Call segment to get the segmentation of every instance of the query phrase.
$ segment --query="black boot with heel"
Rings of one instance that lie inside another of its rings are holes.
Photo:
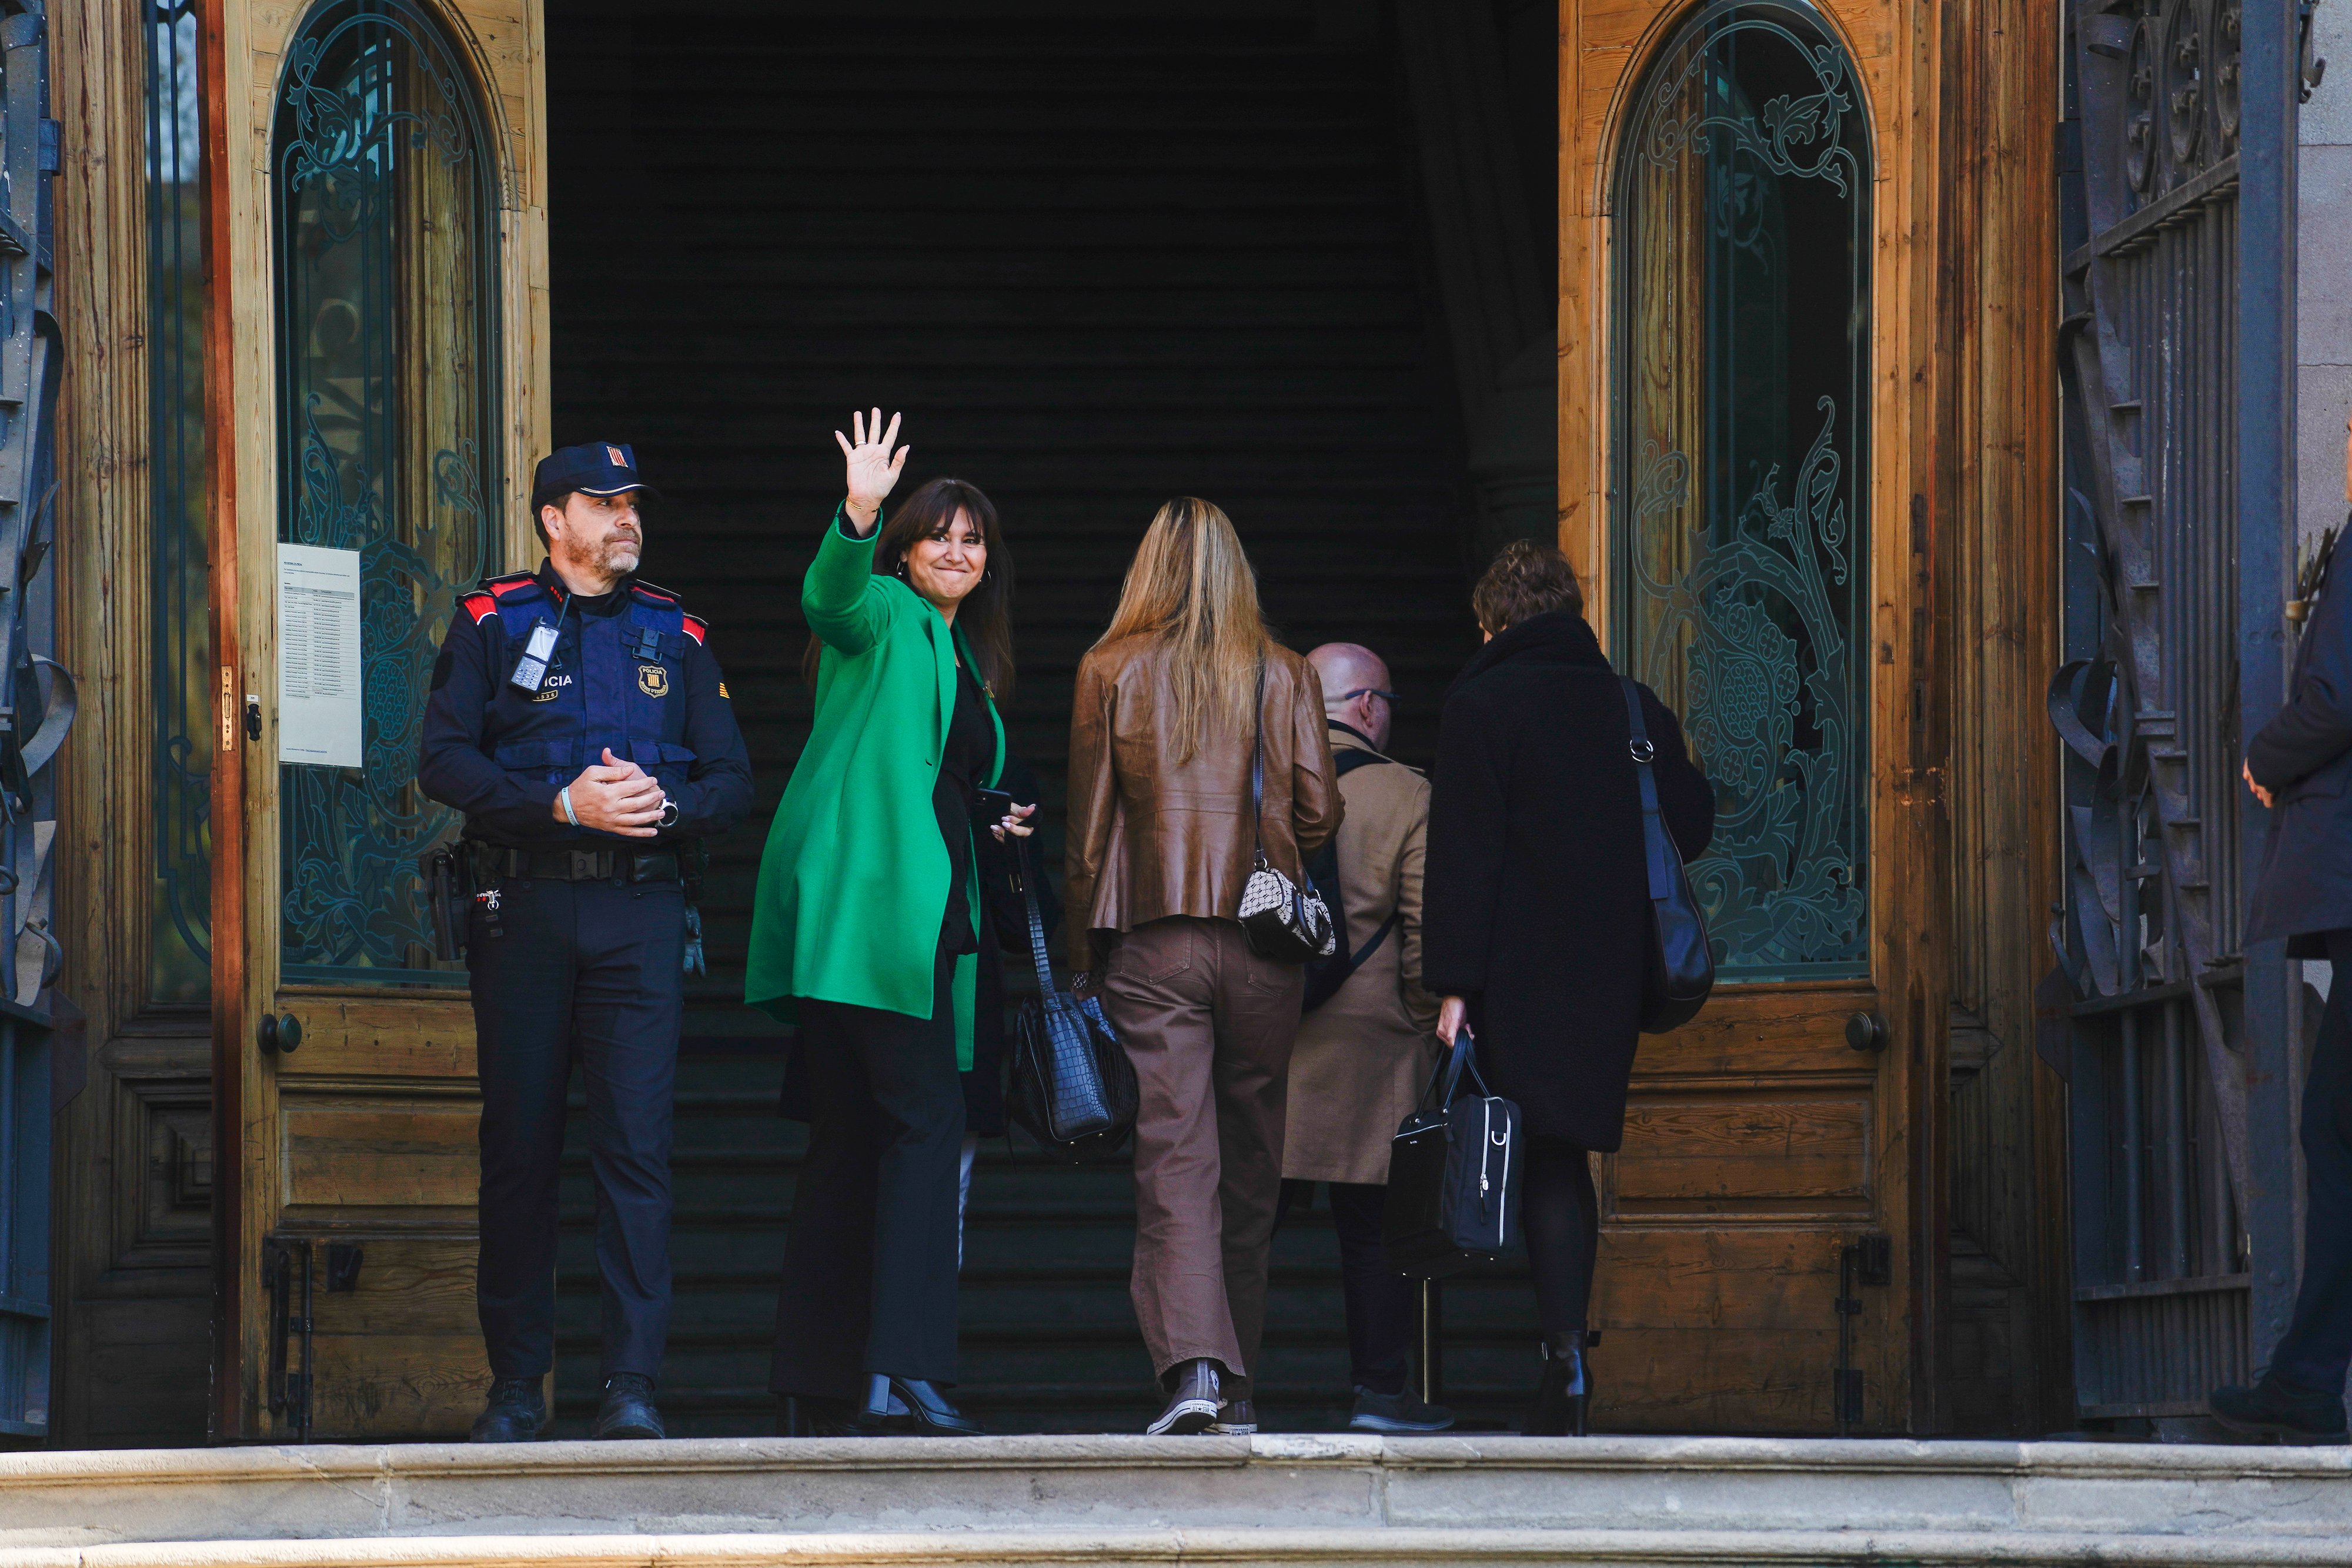
[[[1587,1352],[1601,1341],[1599,1332],[1575,1329],[1549,1334],[1540,1347],[1545,1360],[1538,1388],[1522,1427],[1523,1436],[1586,1436],[1592,1380]]]

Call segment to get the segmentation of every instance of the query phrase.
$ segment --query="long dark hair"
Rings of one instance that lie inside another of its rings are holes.
[[[977,486],[955,477],[929,479],[911,492],[885,519],[874,551],[872,570],[878,575],[898,575],[912,545],[922,538],[944,536],[961,511],[978,532],[986,552],[983,580],[961,601],[954,622],[968,642],[978,667],[976,673],[999,706],[1008,702],[1015,680],[1010,624],[1013,570],[994,507]],[[803,656],[802,674],[812,688],[816,683],[824,643],[813,633]]]

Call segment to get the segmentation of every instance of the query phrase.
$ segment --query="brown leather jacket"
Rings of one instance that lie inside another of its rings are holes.
[[[1076,680],[1067,794],[1068,961],[1075,971],[1093,971],[1103,946],[1095,932],[1122,932],[1169,915],[1234,919],[1253,862],[1254,838],[1248,822],[1254,735],[1214,734],[1184,763],[1174,761],[1172,697],[1166,678],[1168,646],[1159,639],[1133,638],[1091,650],[1081,662]],[[1262,714],[1265,750],[1262,831],[1268,862],[1297,882],[1302,862],[1336,832],[1342,817],[1318,679],[1304,657],[1269,643]]]

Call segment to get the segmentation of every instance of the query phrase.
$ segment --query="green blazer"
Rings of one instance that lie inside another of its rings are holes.
[[[864,540],[850,535],[838,507],[803,583],[802,604],[808,624],[823,643],[813,729],[773,820],[757,882],[746,981],[746,1003],[792,1023],[796,998],[810,998],[930,1018],[934,958],[948,899],[950,860],[941,838],[932,796],[955,700],[957,653],[971,659],[965,639],[907,583],[871,570],[881,524]],[[970,1069],[978,962],[968,953],[957,961],[953,988],[960,1070]],[[1004,764],[1003,727],[988,693],[997,747],[988,782],[993,788]],[[976,871],[967,880],[967,904],[978,923],[981,901]]]

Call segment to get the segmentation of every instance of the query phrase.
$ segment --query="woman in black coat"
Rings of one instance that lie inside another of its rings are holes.
[[[1528,1145],[1521,1211],[1545,1339],[1545,1365],[1525,1432],[1581,1435],[1590,1389],[1584,1357],[1599,1218],[1587,1154],[1619,1148],[1652,936],[1639,794],[1623,689],[1585,619],[1575,573],[1559,552],[1520,541],[1505,548],[1474,591],[1473,605],[1489,639],[1445,695],[1427,839],[1423,937],[1424,985],[1444,998],[1437,1032],[1450,1043],[1466,1019],[1489,1090],[1519,1104]],[[1686,862],[1705,851],[1715,820],[1713,788],[1686,757],[1679,724],[1646,686],[1640,689],[1663,816]]]

